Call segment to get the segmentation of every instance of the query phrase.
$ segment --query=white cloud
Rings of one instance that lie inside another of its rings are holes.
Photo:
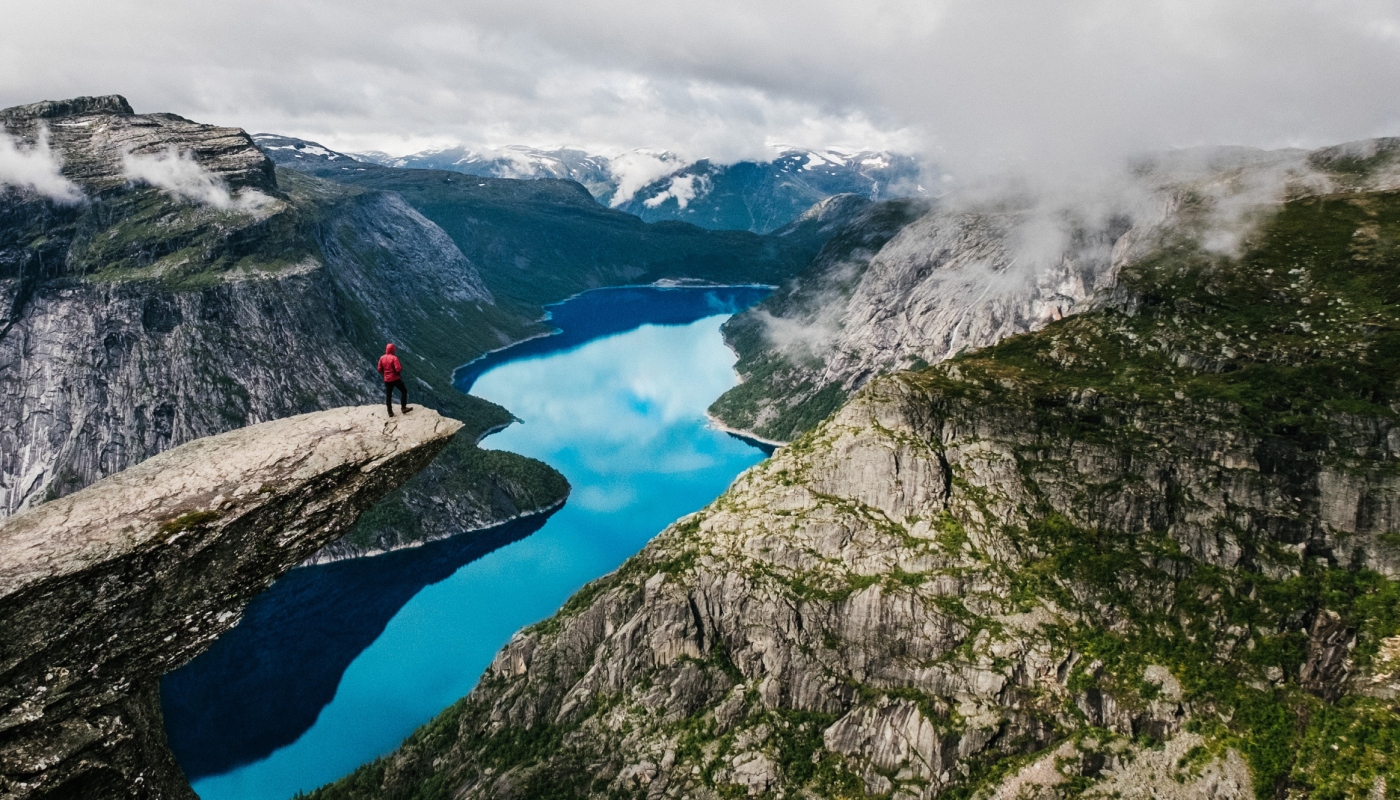
[[[676,175],[670,182],[666,190],[644,201],[644,205],[648,208],[657,208],[669,199],[674,199],[680,209],[685,209],[691,200],[703,195],[710,189],[710,181],[705,175]]]
[[[79,188],[60,173],[60,165],[49,146],[47,129],[40,128],[38,140],[33,146],[25,147],[15,141],[4,130],[0,128],[0,187],[14,187],[39,194],[60,203],[77,203],[85,198]]]
[[[681,167],[680,159],[668,152],[655,152],[638,150],[621,154],[611,160],[610,165],[611,174],[617,185],[617,189],[610,202],[613,207],[618,207],[632,199],[637,191]]]
[[[182,153],[172,144],[160,153],[147,155],[123,153],[123,171],[128,179],[147,183],[181,199],[210,206],[222,210],[254,211],[270,201],[267,196],[253,190],[246,190],[234,196],[222,181],[203,168],[189,152]]]
[[[87,94],[122,91],[141,109],[312,138],[340,150],[406,152],[437,143],[568,143],[608,154],[644,147],[666,148],[687,159],[764,157],[766,140],[819,149],[828,144],[923,152],[965,174],[997,172],[1009,164],[1061,174],[1137,152],[1203,144],[1318,145],[1400,131],[1400,14],[1393,0],[1083,0],[1026,3],[1021,0],[771,0],[567,2],[563,0],[405,0],[390,16],[369,0],[259,0],[209,7],[164,0],[56,0],[43,4],[14,4],[6,11],[6,47],[0,50],[0,105]]]

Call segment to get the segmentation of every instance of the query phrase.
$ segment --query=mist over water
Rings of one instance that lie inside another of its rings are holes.
[[[471,690],[497,650],[520,628],[549,616],[581,585],[614,569],[669,523],[711,501],[743,470],[765,457],[759,449],[709,427],[704,409],[735,382],[732,353],[724,346],[719,327],[729,315],[766,295],[766,288],[630,289],[593,291],[556,308],[555,322],[569,335],[625,329],[557,350],[538,339],[517,359],[503,353],[479,375],[468,369],[457,377],[476,394],[501,404],[523,420],[482,443],[544,460],[564,473],[574,490],[567,504],[538,529],[499,536],[498,548],[484,553],[447,542],[364,560],[295,570],[254,602],[243,624],[164,685],[165,707],[185,710],[168,716],[172,745],[203,800],[280,800],[324,784],[393,749],[407,734]],[[294,739],[266,713],[260,713],[275,750],[218,775],[207,772],[228,756],[209,750],[236,735],[246,750],[258,743],[236,714],[260,715],[257,691],[294,697],[304,691],[330,693],[325,681],[344,669],[323,709],[284,709],[315,720]],[[262,688],[237,683],[238,675],[267,660],[296,667],[287,673],[268,675]],[[222,692],[238,693],[215,708],[189,708],[191,700]],[[273,636],[279,619],[294,616],[297,637]],[[297,658],[257,648],[297,649]],[[414,579],[428,584],[404,599]],[[315,664],[318,653],[336,664]],[[445,566],[466,562],[444,577]],[[644,324],[649,316],[672,324]]]

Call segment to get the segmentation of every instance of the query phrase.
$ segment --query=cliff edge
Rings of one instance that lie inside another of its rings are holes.
[[[388,420],[376,406],[339,408],[256,425],[182,445],[73,494],[12,517],[0,525],[0,795],[7,798],[126,797],[194,797],[165,743],[157,688],[158,677],[193,658],[238,621],[244,604],[281,574],[348,530],[364,510],[429,464],[463,425],[425,408]]]

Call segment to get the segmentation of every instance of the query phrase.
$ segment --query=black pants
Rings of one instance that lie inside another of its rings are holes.
[[[401,409],[406,407],[407,403],[407,387],[401,379],[390,382],[386,381],[384,384],[385,392],[385,399],[386,407],[392,416],[392,398],[394,389],[397,388],[400,394],[400,399]]]

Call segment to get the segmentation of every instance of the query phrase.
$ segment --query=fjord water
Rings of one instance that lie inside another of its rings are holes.
[[[202,800],[279,800],[324,784],[391,750],[410,732],[471,689],[493,656],[517,629],[551,615],[581,585],[614,569],[669,523],[711,501],[743,470],[765,457],[761,449],[710,427],[704,413],[709,403],[737,381],[718,327],[728,316],[762,298],[768,290],[760,287],[678,288],[645,287],[590,291],[551,309],[560,334],[520,344],[467,366],[456,375],[457,386],[507,407],[522,421],[484,440],[483,445],[543,459],[566,475],[573,489],[566,506],[546,519],[537,517],[391,554],[294,570],[251,604],[243,621],[202,656],[164,680],[161,693],[172,747]]]

